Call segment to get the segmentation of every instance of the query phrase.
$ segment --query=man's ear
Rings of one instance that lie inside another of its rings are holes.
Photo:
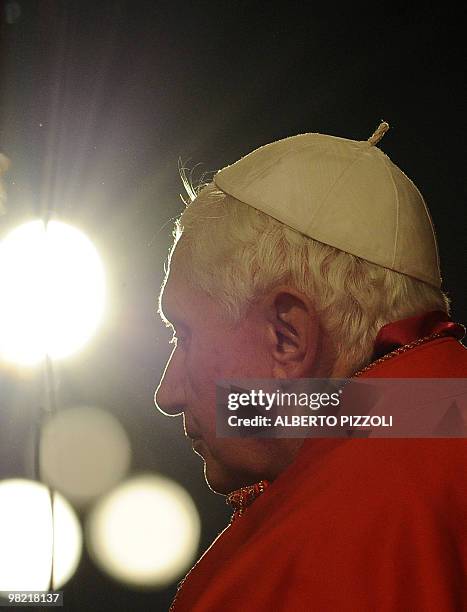
[[[268,295],[266,304],[267,314],[268,337],[273,359],[273,375],[277,378],[300,378],[310,376],[317,361],[320,332],[317,316],[310,299],[299,291],[286,286],[276,288]]]

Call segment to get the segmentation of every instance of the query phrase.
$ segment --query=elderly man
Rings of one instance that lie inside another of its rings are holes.
[[[183,415],[184,427],[196,453],[203,459],[206,481],[214,492],[227,495],[234,508],[233,520],[183,580],[171,608],[177,612],[264,611],[437,611],[467,609],[466,490],[467,448],[464,440],[429,439],[221,438],[216,436],[216,381],[223,379],[283,379],[364,377],[389,378],[463,378],[467,372],[467,352],[459,341],[464,329],[449,320],[448,300],[442,292],[435,235],[423,198],[413,183],[375,146],[389,126],[383,122],[368,141],[355,141],[318,134],[303,134],[264,146],[216,174],[213,181],[198,192],[176,223],[175,242],[161,298],[161,315],[173,329],[175,346],[155,396],[156,404],[167,415]]]

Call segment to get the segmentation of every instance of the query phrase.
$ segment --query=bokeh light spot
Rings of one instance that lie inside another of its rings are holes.
[[[74,407],[59,412],[44,426],[41,436],[41,477],[61,492],[76,505],[83,505],[109,490],[125,476],[129,468],[131,456],[130,444],[125,430],[116,418],[106,411],[91,407]]]
[[[105,298],[105,284],[104,271],[96,249],[82,232],[62,222],[50,221],[46,224],[39,220],[23,224],[8,234],[0,245],[0,352],[4,359],[12,362],[29,365],[36,363],[48,355],[53,358],[65,357],[76,351],[90,338],[103,314]]]
[[[21,479],[11,479],[0,482],[0,591],[29,590],[47,590],[51,573],[52,545],[54,546],[54,589],[58,589],[66,583],[76,571],[82,551],[82,533],[79,521],[70,505],[59,493],[54,493],[54,528],[52,532],[52,516],[49,490],[42,483]]]
[[[120,581],[134,586],[147,587],[164,587],[182,575],[192,563],[198,547],[200,532],[200,520],[195,505],[186,490],[172,480],[157,475],[142,475],[126,481],[98,503],[89,516],[86,531],[86,541],[90,553],[98,565],[109,574]]]

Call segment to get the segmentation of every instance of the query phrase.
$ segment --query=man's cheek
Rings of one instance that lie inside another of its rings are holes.
[[[222,378],[226,370],[226,359],[229,355],[228,351],[214,347],[209,348],[203,343],[199,343],[193,342],[190,347],[187,357],[187,371],[192,374],[193,378],[198,381],[203,381],[205,384]]]
[[[212,364],[209,359],[201,357],[194,358],[190,357],[186,362],[186,377],[189,397],[188,402],[192,409],[198,411],[203,410],[203,417],[207,417],[208,413],[215,413],[216,391],[216,382],[222,378],[221,371],[217,364]]]

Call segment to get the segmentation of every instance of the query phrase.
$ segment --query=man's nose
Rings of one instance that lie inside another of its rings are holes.
[[[183,413],[185,404],[185,396],[183,378],[182,364],[177,356],[177,352],[175,347],[168,361],[158,386],[155,392],[154,399],[156,408],[164,414],[168,416],[176,416]]]

